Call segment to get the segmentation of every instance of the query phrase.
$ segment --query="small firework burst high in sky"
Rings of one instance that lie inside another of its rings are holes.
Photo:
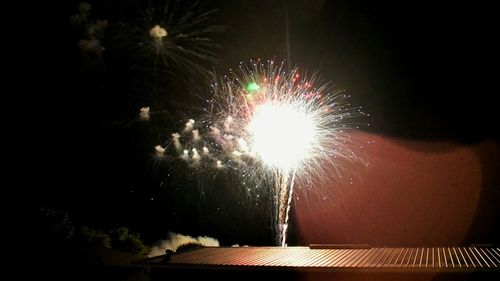
[[[134,68],[145,69],[150,73],[152,69],[157,72],[173,76],[178,83],[180,78],[190,82],[197,81],[201,78],[210,78],[210,67],[218,62],[217,55],[218,46],[212,39],[214,34],[224,30],[224,27],[214,24],[213,18],[217,11],[213,9],[207,9],[203,1],[183,1],[167,0],[158,5],[142,0],[131,7],[143,13],[133,13],[132,17],[111,25],[114,35],[111,39],[107,51],[117,51],[138,60],[134,63]]]
[[[341,91],[334,91],[327,85],[321,85],[317,77],[302,77],[297,68],[287,72],[282,63],[276,64],[272,61],[263,62],[259,60],[241,64],[236,71],[232,71],[219,82],[213,84],[214,97],[208,101],[207,116],[200,121],[188,120],[182,132],[172,134],[171,143],[181,158],[195,167],[208,166],[219,169],[229,168],[238,170],[247,178],[252,178],[261,183],[272,183],[274,196],[274,224],[277,243],[285,247],[290,209],[295,177],[328,177],[332,171],[324,168],[326,163],[336,164],[338,158],[355,159],[355,155],[349,144],[350,139],[343,131],[354,126],[350,122],[354,116],[364,115],[359,108],[352,108],[348,102],[349,96]],[[165,151],[161,146],[156,148],[157,155],[163,158]]]

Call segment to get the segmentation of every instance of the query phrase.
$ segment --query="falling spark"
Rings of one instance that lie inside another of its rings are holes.
[[[160,157],[160,159],[164,157],[164,154],[166,150],[162,146],[158,145],[156,146],[155,147],[155,154],[159,159]]]
[[[200,156],[196,148],[193,148],[192,151],[193,155],[192,158],[194,161],[198,161],[200,158]]]
[[[181,157],[186,160],[189,158],[189,152],[186,148],[184,151],[183,149],[183,153]]]
[[[152,38],[157,41],[161,44],[163,37],[166,37],[168,33],[167,32],[164,28],[158,25],[155,25],[150,31],[149,33]]]
[[[142,107],[140,110],[140,112],[139,117],[140,115],[140,120],[145,121],[149,121],[150,119],[150,107]]]
[[[179,139],[181,138],[179,137],[181,137],[179,133],[173,133],[172,136],[172,138],[174,146],[179,153],[182,149],[182,146]]]
[[[198,142],[200,139],[199,130],[196,129],[192,131],[193,139],[194,142]]]
[[[196,121],[192,119],[188,119],[190,120],[185,124],[185,128],[184,131],[188,132],[192,130],[195,122]]]

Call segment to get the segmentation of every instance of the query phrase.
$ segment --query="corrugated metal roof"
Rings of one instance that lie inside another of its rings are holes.
[[[353,249],[322,249],[306,247],[236,247],[232,248],[218,247],[206,247],[179,253],[175,253],[167,260],[164,255],[149,259],[143,262],[151,265],[158,264],[176,266],[187,266],[210,267],[216,266],[231,267],[280,267],[343,270],[348,269],[386,271],[402,270],[419,271],[471,271],[475,270],[498,271],[500,267],[500,248],[496,247],[430,247],[408,248],[375,248]]]

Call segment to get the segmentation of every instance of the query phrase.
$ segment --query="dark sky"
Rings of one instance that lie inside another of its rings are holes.
[[[78,36],[68,17],[76,12],[77,1],[69,1],[60,7],[45,7],[34,15],[26,15],[32,32],[18,48],[23,54],[14,70],[24,78],[18,90],[9,92],[12,101],[8,107],[8,192],[4,213],[20,232],[30,232],[38,207],[45,206],[67,211],[75,221],[108,229],[124,225],[142,234],[150,242],[164,237],[167,231],[217,237],[224,244],[243,244],[264,245],[272,242],[264,199],[250,199],[230,186],[233,178],[216,177],[211,179],[193,172],[183,172],[186,168],[152,163],[151,148],[166,138],[196,107],[197,89],[179,91],[180,85],[169,86],[164,89],[156,85],[148,68],[135,72],[123,72],[124,65],[131,61],[127,54],[105,56],[105,63],[96,65],[84,60],[77,46]],[[214,35],[220,64],[212,66],[221,73],[241,61],[258,58],[291,59],[291,64],[312,72],[317,71],[327,80],[350,92],[354,103],[361,105],[371,114],[371,127],[362,129],[365,133],[423,143],[442,141],[468,146],[487,140],[495,142],[490,154],[499,156],[496,91],[495,17],[493,8],[479,4],[439,4],[434,1],[414,1],[395,4],[390,1],[256,1],[236,1],[216,0],[206,5],[220,10],[214,17],[215,23],[226,27],[225,31]],[[92,12],[96,18],[125,21],[133,12],[131,1],[96,1]],[[158,106],[165,112],[164,116],[147,125],[136,121],[138,109],[146,104]],[[492,213],[494,200],[482,200],[484,212],[479,211],[485,222],[495,221],[498,211]],[[491,180],[484,196],[498,196],[498,178]],[[484,228],[478,237],[485,238],[499,233]],[[499,164],[496,156],[489,167]]]

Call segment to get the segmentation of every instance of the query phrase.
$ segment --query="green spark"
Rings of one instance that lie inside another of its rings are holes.
[[[247,84],[245,88],[248,92],[252,93],[259,90],[260,88],[260,86],[255,82],[251,82]]]

